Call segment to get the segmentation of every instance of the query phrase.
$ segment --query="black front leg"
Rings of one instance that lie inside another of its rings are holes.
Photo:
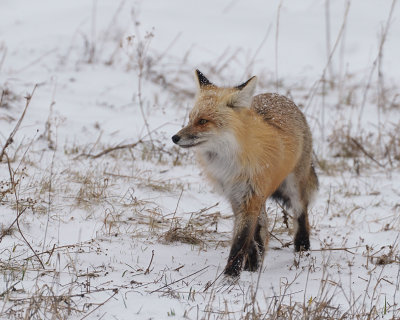
[[[234,239],[230,252],[227,264],[225,268],[224,274],[233,277],[238,277],[242,269],[242,265],[248,250],[250,243],[249,239],[253,238],[251,231],[247,223],[237,234]]]
[[[261,227],[262,229],[260,222],[258,222],[254,235],[254,238],[250,245],[247,253],[246,262],[244,268],[244,270],[253,272],[258,270],[259,267],[263,257],[265,249],[265,243],[264,245],[265,240],[262,239],[261,232]]]

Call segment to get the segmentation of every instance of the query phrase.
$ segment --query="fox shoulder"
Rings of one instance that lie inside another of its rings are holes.
[[[307,128],[308,126],[305,118],[303,114],[293,101],[284,96],[274,93],[266,93],[255,96],[252,101],[251,108],[267,122],[274,126],[279,128],[285,131],[293,129],[293,126],[303,128]]]

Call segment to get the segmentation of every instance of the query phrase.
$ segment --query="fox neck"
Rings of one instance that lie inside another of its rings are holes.
[[[242,188],[234,183],[242,173],[243,167],[240,162],[240,155],[242,150],[233,131],[226,131],[221,133],[215,141],[208,143],[197,150],[197,153],[200,163],[204,168],[207,175],[214,184],[218,191],[222,193],[230,199],[236,197],[241,198],[243,193]]]
[[[228,131],[219,135],[215,140],[198,150],[198,155],[201,159],[200,160],[204,166],[207,174],[219,184],[223,190],[224,186],[234,179],[240,169],[239,159],[240,147],[233,132]]]

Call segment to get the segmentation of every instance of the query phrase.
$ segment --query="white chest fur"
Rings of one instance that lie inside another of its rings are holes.
[[[233,133],[229,132],[224,132],[214,137],[202,145],[199,146],[198,150],[198,154],[201,158],[201,160],[204,165],[208,175],[212,177],[215,180],[217,189],[230,198],[237,188],[238,178],[243,172],[239,158],[240,148]]]

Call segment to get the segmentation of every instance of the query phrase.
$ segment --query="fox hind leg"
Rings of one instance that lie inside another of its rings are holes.
[[[303,204],[303,209],[300,214],[297,218],[297,229],[294,240],[295,246],[296,251],[306,250],[310,250],[310,243],[309,239],[310,229],[308,217],[308,213],[307,209],[312,197],[318,189],[318,178],[315,171],[315,169],[312,164],[309,169],[307,178],[298,183],[300,196]]]
[[[294,245],[296,252],[305,250],[306,251],[310,249],[310,242],[309,238],[310,234],[310,228],[308,218],[308,205],[310,196],[313,192],[313,185],[310,185],[297,180],[295,174],[291,173],[284,181],[278,189],[273,195],[273,199],[279,200],[288,208],[292,209],[294,216],[294,224],[295,228]]]
[[[303,251],[308,251],[310,248],[310,242],[309,238],[310,230],[308,219],[308,217],[307,208],[305,208],[297,219],[297,228],[294,240],[295,250],[296,252]]]

